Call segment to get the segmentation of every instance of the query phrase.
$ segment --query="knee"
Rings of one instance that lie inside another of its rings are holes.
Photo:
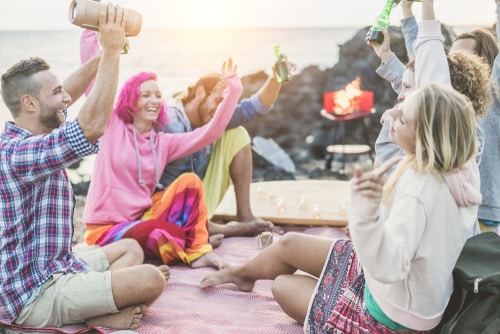
[[[192,172],[186,172],[177,177],[178,178],[174,181],[182,182],[182,184],[184,184],[186,188],[195,188],[202,187],[202,182],[199,176],[196,174]]]
[[[124,250],[124,253],[126,253],[134,264],[142,264],[144,261],[144,253],[142,248],[139,243],[135,239],[131,239],[127,238],[128,239],[123,239],[119,242],[122,242],[122,246]]]
[[[281,237],[278,242],[279,246],[285,250],[295,248],[295,247],[297,243],[297,239],[300,238],[300,234],[299,234],[295,232],[288,232]]]
[[[281,300],[282,292],[282,287],[286,278],[284,275],[278,275],[274,280],[272,284],[271,290],[272,294],[277,301],[280,300]]]
[[[163,291],[165,287],[166,283],[165,278],[161,272],[156,266],[149,264],[142,264],[141,267],[141,272],[142,280],[147,287],[148,294],[149,292],[153,298],[159,296]]]

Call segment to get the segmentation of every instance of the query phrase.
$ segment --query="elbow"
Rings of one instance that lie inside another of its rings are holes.
[[[79,122],[81,128],[85,136],[90,143],[95,144],[98,140],[98,139],[104,135],[106,127],[101,124],[96,123],[92,124],[88,124],[84,122]]]

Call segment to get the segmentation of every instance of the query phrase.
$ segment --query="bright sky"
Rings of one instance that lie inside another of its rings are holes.
[[[172,27],[331,27],[337,26],[360,27],[371,25],[385,3],[385,0],[257,0],[250,1],[238,0],[114,0],[113,3],[139,11],[143,17],[143,28]],[[0,30],[32,30],[73,29],[68,20],[69,0],[0,0]],[[495,0],[435,0],[436,15],[444,23],[451,25],[492,25],[495,20]],[[397,6],[393,11],[392,24],[398,25],[401,17],[401,11]],[[419,18],[420,3],[413,6]]]

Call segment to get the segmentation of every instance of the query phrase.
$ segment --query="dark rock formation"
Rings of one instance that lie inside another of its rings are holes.
[[[323,106],[323,93],[342,89],[349,83],[359,76],[362,83],[361,90],[374,91],[374,106],[376,110],[367,121],[370,140],[373,144],[380,130],[380,118],[383,112],[394,105],[397,99],[397,95],[392,89],[390,83],[378,76],[375,71],[380,64],[380,60],[369,45],[364,40],[369,27],[365,27],[357,32],[350,40],[339,46],[339,61],[334,67],[323,71],[319,70],[317,66],[311,66],[305,69],[299,74],[294,76],[290,82],[284,84],[272,111],[264,117],[247,123],[245,127],[252,137],[257,136],[272,138],[284,149],[288,152],[295,163],[297,168],[297,173],[307,173],[307,169],[300,167],[309,163],[313,159],[324,159],[326,148],[333,140],[332,122],[319,114]],[[400,27],[391,27],[389,31],[391,38],[391,48],[402,62],[406,63],[408,59],[403,36]],[[262,72],[243,78],[243,97],[248,97],[260,87],[266,78],[266,74]],[[346,131],[350,134],[346,138],[346,143],[364,143],[362,128],[359,124],[346,123]],[[445,37],[445,48],[449,49],[455,34],[451,28],[443,25],[443,33]],[[254,164],[254,179],[259,179],[260,175],[267,174],[259,170],[262,164]],[[273,177],[278,180],[281,176],[274,172]],[[318,173],[309,173],[308,177],[314,177]],[[284,175],[284,179],[289,177]]]

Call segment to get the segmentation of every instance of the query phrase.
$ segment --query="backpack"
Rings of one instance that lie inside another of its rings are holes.
[[[492,232],[486,232],[477,235],[467,240],[460,254],[453,271],[454,283],[454,291],[440,323],[433,333],[448,334],[500,334],[500,236]]]

